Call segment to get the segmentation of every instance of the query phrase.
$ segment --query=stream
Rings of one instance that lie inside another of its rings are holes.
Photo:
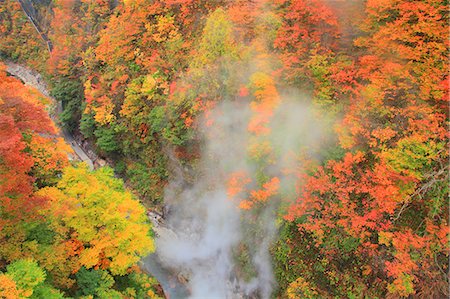
[[[172,299],[180,299],[189,297],[189,291],[185,286],[178,278],[176,271],[167,269],[161,261],[156,251],[141,260],[140,265],[141,269],[155,278],[160,284],[166,297]],[[38,90],[52,101],[56,106],[56,114],[62,113],[61,104],[51,97],[46,84],[40,74],[24,66],[8,61],[4,62],[7,67],[7,73],[21,80],[24,84],[32,87]],[[72,134],[62,128],[60,135],[71,147],[76,155],[75,160],[79,160],[87,163],[91,169],[94,169],[94,162],[78,143]],[[176,233],[165,227],[160,216],[156,214],[150,213],[148,215],[153,225],[153,229],[159,237],[164,237],[164,233],[172,235]],[[57,115],[51,117],[55,124],[59,124]]]
[[[160,284],[167,298],[174,299],[181,299],[189,297],[189,291],[181,284],[176,276],[171,272],[163,267],[157,253],[153,253],[148,256],[141,261],[141,268],[146,272],[151,274]]]

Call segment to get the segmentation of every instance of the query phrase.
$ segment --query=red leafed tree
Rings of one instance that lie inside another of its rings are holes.
[[[55,129],[41,102],[42,98],[37,92],[26,87],[18,80],[7,76],[3,64],[0,68],[0,180],[0,232],[0,241],[1,247],[0,256],[8,261],[21,255],[20,245],[25,237],[24,223],[36,218],[36,211],[45,205],[44,197],[33,195],[35,178],[29,174],[34,171],[35,162],[33,150],[29,146],[29,142],[35,137],[46,143],[52,142],[52,135],[56,133]],[[67,163],[67,157],[56,158],[63,163]],[[40,135],[50,137],[40,137]]]
[[[274,42],[274,47],[279,50],[281,59],[283,63],[283,70],[284,78],[289,82],[298,82],[299,79],[303,79],[307,76],[305,65],[311,55],[311,51],[318,53],[327,53],[335,47],[338,34],[336,17],[330,7],[326,5],[325,1],[319,0],[278,0],[274,2],[279,5],[278,11],[282,20],[282,24],[278,31],[277,37]]]

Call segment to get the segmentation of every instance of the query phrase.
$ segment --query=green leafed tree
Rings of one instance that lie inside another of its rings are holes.
[[[6,275],[10,277],[16,284],[17,290],[18,288],[19,298],[27,298],[33,295],[34,289],[44,281],[46,277],[46,274],[44,270],[42,270],[36,262],[32,260],[18,260],[7,266],[7,270]]]

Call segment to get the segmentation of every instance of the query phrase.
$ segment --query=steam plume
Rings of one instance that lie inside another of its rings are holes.
[[[202,125],[204,140],[201,159],[198,165],[198,175],[193,184],[186,184],[180,173],[169,185],[166,191],[166,202],[171,206],[167,221],[168,225],[177,232],[177,236],[163,236],[157,240],[158,253],[167,266],[182,270],[188,278],[192,298],[231,298],[248,297],[269,298],[275,285],[269,249],[277,235],[276,219],[281,196],[272,199],[268,202],[249,211],[244,211],[238,208],[239,202],[227,195],[227,180],[230,174],[236,171],[245,170],[255,180],[257,170],[254,164],[249,160],[247,151],[251,136],[247,130],[247,126],[252,113],[249,107],[236,101],[221,104],[212,111],[210,118],[214,120],[213,126]],[[279,159],[268,169],[272,174],[280,177],[284,189],[292,188],[292,182],[283,172],[284,168],[292,166],[293,160],[285,159],[291,152],[295,153],[307,144],[309,149],[313,144],[318,144],[322,137],[320,127],[313,118],[310,109],[303,104],[301,97],[292,100],[285,99],[275,112],[271,125],[272,129],[271,140]],[[236,253],[242,244],[247,244],[248,261],[253,272],[252,278],[242,276],[242,266],[237,261]]]

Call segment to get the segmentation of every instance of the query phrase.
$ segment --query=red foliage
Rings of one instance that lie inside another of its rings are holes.
[[[337,20],[330,7],[323,0],[276,0],[279,6],[283,23],[278,32],[277,37],[274,43],[274,47],[280,50],[280,57],[283,63],[285,79],[288,81],[293,81],[303,77],[304,79],[306,70],[305,63],[308,59],[311,51],[318,53],[328,52],[336,46],[336,39],[339,35],[337,28]]]
[[[25,139],[34,134],[55,134],[55,129],[50,119],[39,102],[36,92],[24,86],[21,82],[16,79],[11,77],[7,77],[3,66],[0,66],[0,180],[0,202],[3,218],[2,225],[12,225],[26,218],[32,218],[36,216],[34,212],[36,208],[43,205],[45,201],[43,198],[33,195],[33,186],[34,178],[29,175],[34,163],[32,156],[27,151],[28,145]],[[14,215],[12,218],[5,215]]]

